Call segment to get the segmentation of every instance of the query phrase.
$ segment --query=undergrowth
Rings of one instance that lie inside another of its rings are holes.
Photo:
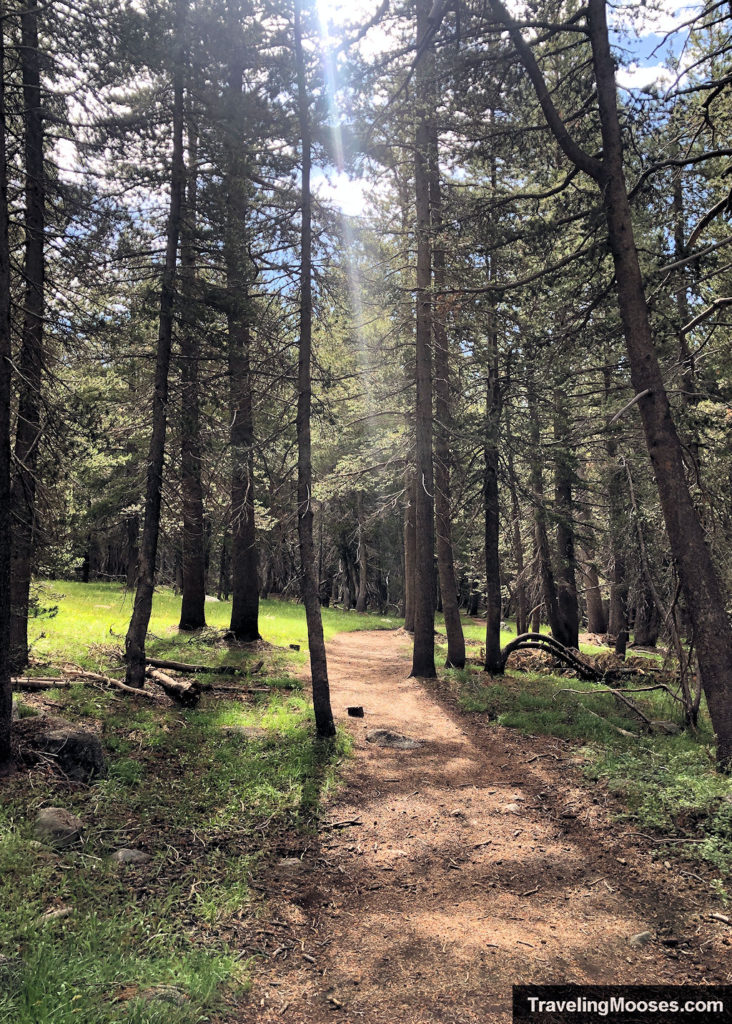
[[[205,693],[198,708],[185,711],[164,702],[141,706],[113,692],[78,685],[15,698],[21,716],[50,712],[100,731],[108,759],[108,774],[90,786],[73,785],[43,766],[20,772],[4,782],[0,807],[0,1023],[7,1024],[189,1024],[222,1016],[247,993],[251,968],[252,928],[264,907],[252,888],[260,863],[276,854],[281,837],[313,829],[324,799],[338,782],[340,766],[349,749],[346,735],[323,743],[314,738],[313,712],[298,680],[288,674],[286,653],[207,647],[201,636],[192,643],[175,632],[176,603],[158,595],[151,632],[162,635],[161,647],[187,649],[190,661],[233,661],[245,667],[254,659],[265,658],[265,670],[255,677],[268,692],[246,695]],[[109,639],[109,624],[120,627],[120,588],[93,584],[60,600],[58,614],[43,623],[47,656],[110,668],[101,646],[90,654],[84,645]],[[84,827],[82,842],[58,853],[34,840],[32,824],[42,806],[62,806],[81,817]],[[303,610],[270,601],[283,615],[271,632],[284,642],[302,637],[289,633]],[[109,856],[120,847],[143,850],[152,857],[145,865],[118,865]],[[53,590],[69,592],[84,585],[56,583]],[[43,914],[61,909],[68,914],[43,921]]]

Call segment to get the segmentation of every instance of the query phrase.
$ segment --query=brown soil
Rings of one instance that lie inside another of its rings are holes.
[[[509,1020],[513,983],[730,983],[732,928],[708,918],[713,909],[706,886],[698,884],[683,863],[652,859],[652,844],[628,833],[629,827],[612,823],[608,798],[582,784],[572,746],[553,739],[523,736],[459,713],[437,684],[408,679],[408,638],[401,632],[355,632],[335,637],[328,650],[334,713],[353,735],[356,756],[347,770],[346,785],[328,806],[328,822],[358,821],[345,828],[322,827],[317,839],[296,842],[265,875],[266,911],[257,945],[261,953],[249,1002],[237,1011],[237,1022],[366,1022],[370,1024],[473,1024]],[[367,730],[387,728],[424,741],[416,750],[383,749],[365,741]],[[365,719],[346,718],[347,705],[364,705]],[[649,930],[653,937],[645,944],[633,947],[628,938]]]

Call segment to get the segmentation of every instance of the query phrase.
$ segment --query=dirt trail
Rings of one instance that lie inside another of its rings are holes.
[[[329,808],[331,822],[358,819],[362,825],[324,831],[300,850],[302,863],[275,863],[265,885],[270,897],[269,959],[261,961],[248,1009],[237,1020],[304,1022],[339,1021],[373,1024],[472,1024],[509,1020],[513,982],[731,983],[730,928],[708,920],[708,899],[683,871],[685,865],[654,860],[624,826],[610,823],[608,809],[580,784],[571,746],[541,738],[528,738],[454,712],[433,687],[408,678],[408,641],[402,632],[356,632],[337,636],[328,647],[333,706],[338,721],[347,722],[355,741],[355,760],[348,769],[346,786]],[[424,741],[416,750],[381,749],[364,740],[367,731],[382,726]],[[352,703],[365,706],[365,719],[345,719],[345,708]],[[632,947],[629,937],[650,930],[649,942]]]

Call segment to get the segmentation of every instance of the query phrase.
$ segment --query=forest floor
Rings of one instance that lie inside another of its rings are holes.
[[[354,753],[341,790],[327,802],[327,824],[314,836],[293,834],[291,848],[280,847],[280,859],[258,873],[270,925],[247,1005],[236,1012],[237,1022],[366,1022],[370,1024],[462,1024],[510,1020],[512,983],[732,983],[732,928],[710,915],[721,908],[695,866],[676,858],[625,824],[617,824],[619,807],[603,787],[588,787],[574,743],[555,737],[525,736],[462,710],[446,686],[408,678],[409,641],[402,631],[352,633],[334,637],[328,646],[332,701],[337,720],[348,722]],[[383,748],[365,740],[367,732],[386,728],[421,741],[413,750]],[[344,718],[348,705],[364,705],[365,718]]]

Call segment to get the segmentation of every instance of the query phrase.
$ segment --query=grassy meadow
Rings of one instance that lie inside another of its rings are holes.
[[[50,712],[100,733],[108,760],[108,774],[90,786],[72,784],[43,764],[5,780],[0,797],[0,1024],[191,1024],[210,1019],[222,1021],[245,999],[257,958],[256,929],[266,918],[267,906],[256,886],[259,871],[308,835],[324,812],[323,800],[337,787],[350,749],[346,732],[330,743],[315,742],[312,710],[297,676],[307,655],[304,607],[280,600],[262,601],[260,627],[266,646],[227,645],[222,639],[231,608],[226,602],[207,602],[208,629],[194,635],[178,634],[179,597],[164,589],[155,595],[148,652],[182,661],[247,665],[263,658],[266,666],[255,678],[265,693],[204,693],[197,708],[184,711],[159,694],[154,702],[84,686],[15,695],[20,718]],[[665,839],[698,870],[705,861],[710,884],[726,900],[724,877],[732,865],[732,783],[713,772],[712,737],[704,715],[698,732],[648,736],[629,711],[576,679],[510,668],[503,678],[489,679],[474,664],[462,671],[440,670],[439,687],[449,686],[463,712],[531,735],[546,735],[571,745],[571,758],[582,766],[588,787],[605,786],[620,800],[619,827],[655,835],[659,857],[669,856]],[[43,675],[68,662],[108,673],[122,673],[120,658],[132,597],[116,584],[49,581],[35,590],[41,612],[30,621],[34,673]],[[83,819],[82,843],[56,853],[34,841],[32,824],[40,807],[63,806]],[[399,619],[323,609],[326,639],[344,630],[399,627]],[[651,718],[679,722],[679,709],[665,694],[647,693],[635,697]],[[144,865],[117,865],[109,856],[120,847],[139,849],[151,855]],[[468,655],[479,658],[485,627],[465,619]],[[437,658],[444,664],[443,624],[437,619]],[[516,635],[508,622],[502,644]]]

